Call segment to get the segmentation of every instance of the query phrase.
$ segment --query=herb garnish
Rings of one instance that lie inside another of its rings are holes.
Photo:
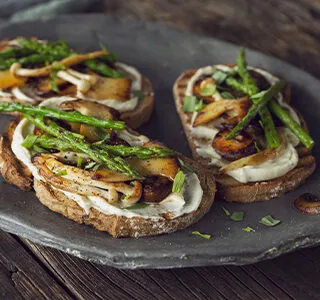
[[[257,152],[261,152],[261,150],[258,145],[257,141],[254,141],[254,146]]]
[[[202,110],[204,106],[203,101],[198,99],[197,97],[193,96],[186,96],[184,99],[183,111],[186,112],[198,112]]]
[[[79,156],[77,160],[77,167],[80,168],[81,168],[83,160],[83,157],[81,156]]]
[[[211,96],[215,93],[217,88],[216,85],[210,85],[210,86],[202,88],[201,91],[201,95],[204,96]]]
[[[244,218],[245,213],[241,211],[237,212],[233,212],[230,217],[233,221],[242,221]]]
[[[184,173],[182,170],[179,170],[174,179],[173,185],[172,188],[172,192],[177,193],[181,193],[181,192],[183,189],[184,184],[186,175]]]
[[[277,225],[282,222],[279,220],[274,219],[271,215],[267,215],[260,219],[259,223],[260,223],[266,226],[272,227]]]
[[[60,65],[60,64],[53,67],[53,71],[50,74],[50,80],[51,78],[50,85],[51,89],[55,92],[58,93],[60,92],[57,81],[57,73],[62,70],[64,70],[67,68],[63,65]]]
[[[227,78],[229,75],[229,73],[227,72],[225,72],[221,70],[216,70],[212,76],[212,77],[216,82],[220,84],[224,82]]]
[[[182,171],[186,173],[194,173],[196,172],[194,168],[189,164],[178,158],[178,160],[181,166]]]
[[[222,207],[222,209],[227,216],[230,216],[232,214],[224,207]]]
[[[252,228],[248,226],[244,228],[242,228],[243,231],[248,232],[254,232],[256,231]]]
[[[67,174],[67,170],[62,170],[58,172],[49,177],[49,179],[54,178],[52,177],[57,177],[66,176]]]
[[[138,90],[134,90],[132,93],[134,97],[137,97],[139,101],[143,99],[144,97],[144,95],[142,91]]]
[[[200,233],[199,231],[193,231],[192,233],[193,235],[197,235],[205,239],[210,239],[211,237],[211,235],[207,234]]]
[[[234,99],[234,97],[230,92],[224,91],[219,94],[225,99]]]

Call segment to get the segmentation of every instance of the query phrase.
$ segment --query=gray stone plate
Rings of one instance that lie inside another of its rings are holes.
[[[286,252],[299,248],[318,244],[320,240],[320,216],[306,216],[296,211],[291,204],[297,195],[307,191],[320,192],[319,179],[320,172],[316,171],[301,188],[282,197],[265,202],[246,205],[216,202],[209,213],[198,223],[188,229],[168,235],[148,238],[132,239],[115,239],[90,227],[79,225],[49,210],[40,204],[31,191],[27,193],[5,183],[0,182],[0,227],[6,231],[20,235],[41,244],[59,249],[85,259],[100,263],[122,268],[162,268],[230,264],[247,264],[274,257]],[[151,122],[142,128],[142,132],[161,141],[185,154],[190,155],[186,140],[176,112],[172,95],[172,86],[179,73],[189,68],[234,61],[239,47],[221,41],[180,32],[159,24],[120,20],[99,15],[74,16],[11,25],[0,29],[1,39],[19,36],[34,36],[51,40],[64,39],[77,49],[84,51],[96,49],[99,45],[97,41],[97,35],[107,47],[118,54],[121,61],[127,62],[135,66],[151,79],[155,90],[156,107]],[[281,76],[289,81],[293,88],[292,102],[303,114],[310,126],[311,132],[319,146],[319,137],[320,84],[314,77],[284,62],[253,51],[248,50],[247,54],[250,64],[262,67]],[[281,220],[281,224],[272,228],[266,227],[258,223],[259,218],[269,214]],[[222,210],[222,205],[231,211],[243,211],[247,214],[242,222],[231,221]],[[190,234],[194,230],[211,234],[212,238],[208,240]],[[0,116],[0,127],[2,132],[8,123],[10,117]],[[241,229],[247,226],[255,227],[256,232],[247,233]],[[315,147],[314,153],[319,158],[319,148]]]

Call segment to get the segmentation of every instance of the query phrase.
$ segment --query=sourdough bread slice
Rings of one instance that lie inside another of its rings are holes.
[[[298,147],[299,161],[297,167],[283,176],[270,180],[248,183],[244,184],[239,182],[228,175],[220,175],[217,167],[211,166],[209,164],[209,160],[205,159],[198,155],[194,141],[191,134],[190,128],[192,113],[186,113],[183,111],[183,107],[185,92],[189,81],[197,70],[193,69],[190,69],[180,75],[176,81],[173,88],[173,92],[177,111],[183,125],[186,136],[194,159],[200,163],[208,167],[215,176],[217,184],[217,198],[233,202],[241,202],[245,203],[268,200],[272,198],[277,197],[288,191],[296,189],[301,184],[305,181],[305,179],[313,173],[316,167],[315,158],[312,156],[310,151],[300,144]],[[290,101],[290,88],[288,84],[284,91],[284,98],[287,103]],[[304,127],[306,123],[299,113],[299,116]]]
[[[198,209],[173,219],[156,219],[140,217],[129,217],[112,214],[105,214],[91,207],[89,215],[74,201],[65,196],[62,192],[53,189],[47,183],[37,180],[34,181],[34,187],[36,195],[42,204],[46,206],[51,210],[61,214],[66,217],[80,224],[90,225],[101,231],[106,231],[114,237],[136,237],[151,236],[168,233],[183,229],[195,223],[208,212],[213,203],[216,189],[214,177],[203,168],[199,166],[191,160],[187,160],[189,164],[196,168],[203,191],[203,197]]]
[[[69,198],[62,192],[52,188],[48,183],[34,179],[28,169],[16,158],[11,149],[12,135],[17,124],[18,120],[11,122],[6,134],[0,137],[0,167],[2,175],[7,182],[14,185],[23,190],[31,190],[33,187],[40,202],[51,210],[60,214],[80,224],[92,225],[97,229],[101,231],[106,231],[114,237],[139,237],[156,235],[173,232],[177,230],[183,229],[195,223],[204,215],[208,212],[215,198],[216,187],[214,175],[192,160],[181,156],[181,159],[191,165],[197,172],[203,192],[202,200],[197,210],[196,210],[173,219],[157,219],[138,217],[132,217],[120,216],[113,214],[105,214],[91,207],[89,215],[73,200]]]

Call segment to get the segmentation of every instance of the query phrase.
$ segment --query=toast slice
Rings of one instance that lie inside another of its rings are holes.
[[[111,68],[111,72],[120,72],[121,74],[114,74],[115,78],[102,76],[101,74],[92,70],[80,61],[78,64],[67,65],[63,70],[53,69],[42,76],[29,73],[43,72],[44,67],[37,65],[25,67],[15,66],[0,72],[0,102],[12,102],[16,101],[25,104],[37,105],[49,98],[65,97],[78,98],[85,100],[95,101],[102,104],[119,110],[120,115],[120,119],[126,122],[130,128],[137,128],[148,121],[151,115],[154,104],[153,90],[152,85],[149,79],[141,74],[133,67],[121,63],[113,62],[106,62],[108,68]],[[13,40],[0,41],[0,51],[6,51],[12,49],[19,49],[17,39],[26,39],[21,36]],[[31,38],[30,41],[44,43],[48,41],[40,41],[36,38]],[[90,55],[99,55],[99,51],[87,54]],[[57,88],[53,87],[52,82],[56,82]],[[125,74],[125,78],[117,78],[122,75]],[[58,66],[62,64],[63,60],[61,60]],[[10,113],[8,114],[19,115],[16,113]],[[100,51],[101,55],[104,51]]]
[[[183,125],[186,136],[194,159],[198,162],[210,168],[211,172],[215,175],[217,184],[217,198],[232,202],[238,202],[247,203],[268,200],[279,196],[287,192],[295,189],[305,181],[305,179],[313,173],[316,167],[315,158],[307,148],[300,144],[297,149],[299,156],[299,162],[295,169],[292,170],[283,176],[270,180],[257,182],[241,183],[229,176],[220,174],[217,167],[209,165],[209,161],[198,155],[195,144],[190,131],[190,127],[192,119],[192,113],[184,113],[183,108],[185,93],[188,83],[197,70],[193,69],[190,69],[180,75],[174,84],[173,91],[177,111]],[[290,98],[290,88],[288,84],[283,92],[285,101],[289,104]],[[302,125],[306,128],[306,124],[302,117],[298,114],[301,120]]]
[[[136,237],[149,236],[173,232],[187,227],[195,223],[204,215],[208,212],[215,198],[216,187],[214,175],[192,160],[185,157],[179,156],[179,159],[188,164],[196,171],[203,193],[202,199],[197,208],[182,214],[176,217],[171,217],[170,212],[161,218],[157,218],[121,215],[103,212],[94,207],[92,207],[88,210],[70,197],[59,188],[53,184],[44,177],[41,169],[38,170],[43,179],[34,178],[29,170],[15,155],[11,149],[12,137],[19,120],[15,120],[9,126],[6,133],[0,137],[0,167],[2,175],[7,182],[15,185],[22,190],[29,190],[34,189],[37,197],[41,203],[53,211],[61,214],[69,219],[81,224],[90,225],[101,231],[105,231],[114,237]],[[154,141],[148,141],[153,145],[161,145]],[[51,180],[60,180],[60,177],[55,177]],[[129,131],[133,134],[138,134],[137,132]],[[163,167],[160,172],[166,172]],[[151,164],[147,160],[145,165]]]

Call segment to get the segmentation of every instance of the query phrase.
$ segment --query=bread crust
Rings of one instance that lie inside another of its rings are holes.
[[[299,161],[297,167],[283,176],[270,180],[248,183],[244,184],[239,182],[227,175],[220,175],[217,167],[210,166],[208,160],[201,157],[196,151],[196,147],[191,134],[189,126],[191,122],[191,114],[184,113],[183,106],[185,92],[188,82],[197,70],[195,69],[190,69],[180,75],[174,83],[173,92],[177,111],[183,125],[186,136],[194,159],[209,168],[213,174],[215,174],[217,185],[217,199],[221,199],[232,202],[237,202],[246,203],[269,200],[269,199],[277,197],[291,190],[295,189],[305,181],[305,179],[313,173],[316,167],[315,159],[311,154],[304,146],[300,145],[298,149],[299,157]],[[284,94],[285,100],[288,104],[290,100],[290,88],[287,84]],[[305,122],[299,113],[303,126]]]
[[[203,198],[198,209],[190,213],[181,216],[172,220],[157,220],[138,217],[129,218],[124,216],[118,216],[113,214],[107,215],[93,208],[90,209],[89,215],[74,201],[68,198],[61,192],[53,188],[47,183],[34,179],[28,169],[16,158],[11,149],[11,145],[12,135],[19,120],[15,120],[9,126],[6,134],[0,137],[0,166],[1,172],[4,178],[8,183],[16,185],[20,189],[29,191],[33,187],[40,202],[51,210],[60,214],[80,224],[90,225],[101,231],[106,231],[114,237],[137,237],[157,235],[176,231],[187,227],[198,221],[202,216],[208,212],[215,198],[216,186],[214,176],[209,172],[190,159],[183,157],[183,160],[190,164],[197,170],[203,192]]]
[[[133,217],[129,218],[125,216],[120,216],[113,214],[107,215],[91,207],[89,215],[74,201],[67,198],[62,192],[53,189],[48,184],[38,180],[34,180],[34,187],[37,197],[43,205],[47,206],[51,210],[61,214],[66,217],[80,224],[90,225],[101,231],[105,231],[114,237],[136,237],[151,236],[174,232],[185,228],[195,223],[208,212],[214,200],[216,188],[214,177],[204,169],[200,168],[198,174],[203,192],[203,198],[198,209],[190,213],[185,214],[172,220],[144,218],[140,217]],[[187,161],[195,167],[198,166],[191,160]]]
[[[139,100],[138,106],[135,109],[131,111],[125,112],[120,115],[120,119],[126,122],[127,125],[131,128],[136,129],[149,120],[153,110],[154,105],[154,101],[153,90],[151,82],[148,78],[143,76],[142,79],[142,92],[144,96],[144,98]]]

